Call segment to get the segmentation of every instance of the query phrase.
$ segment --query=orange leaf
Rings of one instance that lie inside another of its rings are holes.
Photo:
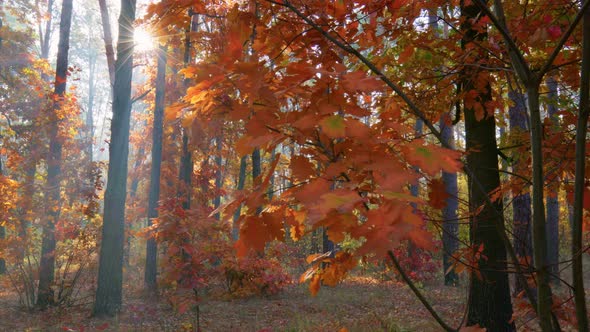
[[[312,177],[316,174],[316,167],[310,162],[308,158],[300,155],[296,155],[291,158],[290,165],[291,171],[295,181],[299,182],[304,181]]]
[[[383,88],[383,83],[378,79],[374,77],[368,77],[364,71],[355,71],[343,75],[341,83],[345,90],[352,92],[370,92],[380,90]]]
[[[328,211],[332,209],[337,209],[340,211],[346,211],[351,209],[354,205],[362,200],[362,197],[355,191],[344,189],[337,189],[333,191],[326,193],[321,196],[322,203],[320,207],[323,211]]]
[[[319,291],[320,287],[320,276],[316,274],[317,275],[314,275],[310,283],[310,284],[309,288],[312,296],[316,296]]]
[[[297,241],[301,239],[305,233],[305,226],[306,212],[302,211],[291,211],[291,215],[290,215],[288,220],[291,225],[290,230],[290,235],[293,240]]]
[[[240,231],[240,236],[235,245],[236,250],[239,257],[243,257],[247,255],[249,250],[253,249],[259,252],[263,252],[266,244],[267,243],[273,240],[283,240],[284,236],[283,229],[282,217],[274,215],[270,213],[263,213],[259,216],[250,216],[244,219]]]
[[[430,184],[429,201],[431,206],[436,209],[443,209],[446,205],[446,201],[449,196],[447,192],[444,184],[441,179],[433,179]]]
[[[404,147],[404,153],[406,158],[412,165],[420,167],[426,173],[434,176],[441,170],[451,173],[457,172],[461,169],[460,154],[459,152],[447,149],[431,144],[425,144],[424,140],[419,139],[413,141]]]
[[[400,54],[398,60],[399,63],[403,63],[407,61],[414,53],[414,47],[412,46],[407,46]]]

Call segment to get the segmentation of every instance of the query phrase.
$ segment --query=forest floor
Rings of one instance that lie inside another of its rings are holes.
[[[323,287],[316,297],[312,297],[305,285],[291,285],[277,295],[233,300],[205,300],[199,306],[199,324],[202,331],[337,331],[345,328],[350,331],[436,331],[441,329],[404,284],[396,282],[381,282],[371,278],[354,278],[334,287]],[[166,301],[153,302],[141,296],[127,296],[122,315],[112,319],[100,319],[90,318],[90,308],[85,306],[58,311],[37,312],[31,313],[15,307],[15,294],[0,293],[0,331],[176,331],[193,331],[196,326],[196,314],[194,310],[181,315],[175,313]],[[453,322],[459,321],[464,313],[464,294],[461,289],[448,287],[427,288],[425,292],[436,304],[436,309]]]
[[[441,329],[408,287],[399,282],[385,282],[366,277],[355,277],[335,287],[322,287],[317,297],[312,297],[305,285],[291,285],[278,294],[271,296],[229,300],[215,299],[204,300],[199,306],[199,325],[201,331],[351,331],[441,331]],[[90,306],[86,305],[74,308],[41,312],[27,312],[15,306],[17,302],[16,294],[0,290],[0,331],[196,331],[197,321],[195,309],[183,314],[176,314],[165,300],[156,301],[147,299],[137,294],[127,294],[122,314],[112,319],[102,319],[90,318]],[[422,290],[449,325],[458,326],[465,316],[466,287],[444,287],[437,283],[422,286]],[[529,331],[536,323],[531,321],[526,324],[528,308],[515,306],[516,310],[521,310],[516,321],[521,330]]]

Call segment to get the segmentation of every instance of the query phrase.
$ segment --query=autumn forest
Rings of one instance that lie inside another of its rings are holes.
[[[590,278],[590,179],[588,122],[590,107],[590,0],[434,0],[1,0],[0,5],[0,331],[590,331],[586,300]]]

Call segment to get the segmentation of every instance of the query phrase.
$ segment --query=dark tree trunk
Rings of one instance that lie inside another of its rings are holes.
[[[54,281],[55,255],[56,244],[55,235],[55,226],[58,220],[60,211],[60,178],[63,140],[59,137],[59,118],[57,114],[61,107],[66,90],[69,44],[73,5],[73,0],[63,0],[60,21],[60,33],[56,65],[55,96],[53,111],[50,116],[49,141],[49,153],[47,159],[46,206],[47,220],[43,223],[41,256],[40,263],[37,306],[41,308],[45,308],[54,302],[54,295],[51,287]]]
[[[255,148],[252,153],[251,155],[252,161],[252,176],[253,186],[255,186],[260,182],[256,182],[261,180],[257,178],[261,175],[261,156],[259,148]],[[262,211],[262,207],[258,207],[257,209],[257,213],[259,213]]]
[[[524,182],[522,192],[514,192],[512,204],[513,208],[513,238],[515,251],[518,257],[526,260],[528,266],[524,266],[524,270],[529,274],[532,270],[532,244],[531,221],[531,196],[527,189],[528,184]],[[512,90],[508,93],[513,105],[509,107],[509,118],[510,130],[515,133],[520,132],[528,132],[529,128],[528,123],[525,96],[521,93]],[[526,165],[526,156],[514,156],[512,168],[514,173],[519,175],[523,175],[527,172]],[[522,285],[523,279],[516,277],[516,283],[515,292],[519,293],[524,290],[526,285]]]
[[[487,204],[488,194],[499,187],[500,183],[498,165],[495,118],[492,109],[487,110],[485,104],[492,98],[489,84],[481,91],[476,91],[478,95],[477,101],[485,111],[485,117],[478,121],[473,107],[464,107],[464,113],[466,136],[466,149],[470,152],[467,157],[467,165],[472,173],[468,180],[470,210],[474,212],[480,207],[484,207],[471,218],[471,243],[477,246],[483,244],[483,255],[487,258],[478,260],[481,279],[472,272],[469,293],[468,325],[479,325],[495,332],[514,331],[516,326],[511,322],[512,308],[506,262],[506,250],[498,228],[503,232],[504,226],[503,215],[497,211],[502,211],[502,202],[499,198],[493,205]],[[486,62],[486,55],[473,44],[487,39],[487,32],[480,32],[472,25],[483,16],[481,9],[474,3],[466,4],[461,0],[462,30],[464,34],[461,47],[481,54],[471,62]],[[463,91],[468,92],[475,89],[473,82],[481,66],[464,66],[462,81]]]
[[[445,273],[445,285],[450,286],[458,286],[458,276],[454,269],[449,271],[449,269],[454,263],[452,256],[459,247],[459,227],[457,211],[458,207],[458,196],[457,173],[452,173],[442,172],[442,179],[445,185],[445,190],[448,195],[445,206],[442,210],[443,223],[442,228],[443,232],[442,236],[443,248],[443,270]],[[451,147],[454,147],[454,140],[453,129],[449,115],[445,115],[441,119],[440,123],[442,139]]]
[[[417,119],[414,128],[415,132],[415,136],[418,137],[422,135],[424,123],[421,119]],[[410,262],[414,262],[415,260],[411,258],[414,256],[416,250],[412,241],[408,241],[407,246],[407,254],[410,259]],[[410,185],[410,192],[412,196],[419,197],[420,187],[419,181],[415,184]],[[415,203],[410,203],[414,209],[417,209],[417,205]],[[419,168],[414,167],[415,171],[419,174]],[[412,265],[411,269],[414,269],[413,264]]]
[[[267,191],[268,200],[271,201],[274,195],[275,179],[275,173],[273,172],[270,177],[269,183],[269,187]],[[270,156],[269,164],[272,164],[274,161],[276,157],[276,149],[273,149],[271,153],[271,158]]]
[[[109,72],[110,84],[112,88],[114,86],[115,76],[115,62],[113,45],[111,29],[110,24],[110,19],[107,6],[106,4],[106,0],[98,0],[100,9],[102,26],[103,30],[103,36],[107,61],[107,64]]]
[[[550,281],[556,286],[560,284],[559,275],[559,198],[558,200],[560,179],[558,177],[548,186],[549,192],[546,199],[547,223],[547,261],[549,265]],[[559,120],[557,114],[557,107],[556,105],[558,97],[557,90],[557,81],[552,77],[548,77],[546,81],[548,92],[549,103],[547,109],[550,120],[552,124],[553,130],[557,130]]]
[[[237,191],[240,191],[244,189],[245,183],[247,163],[247,157],[243,156],[240,161],[240,167],[239,171],[237,187]],[[233,217],[232,233],[232,237],[236,242],[239,238],[239,231],[240,225],[238,224],[238,220],[241,214],[241,203],[236,210]]]
[[[111,136],[109,150],[109,162],[107,184],[104,201],[104,210],[102,236],[99,265],[98,282],[94,312],[95,316],[113,316],[120,310],[122,303],[122,271],[124,239],[125,209],[128,162],[131,86],[133,62],[133,40],[134,30],[133,23],[135,19],[136,0],[122,0],[119,21],[119,38],[117,48],[117,53],[113,100],[113,116],[111,124]]]
[[[167,48],[162,45],[159,50],[158,55],[156,85],[155,107],[153,125],[152,155],[151,157],[152,163],[151,167],[149,197],[148,208],[148,227],[152,225],[152,219],[158,217],[158,204],[160,193],[160,184],[163,136],[163,118],[165,102],[165,94],[166,56]],[[155,294],[157,290],[157,244],[154,237],[150,236],[147,241],[146,251],[145,280],[145,288],[147,292]]]
[[[181,161],[179,173],[180,186],[178,192],[178,196],[184,196],[182,203],[183,209],[188,210],[191,206],[191,196],[192,189],[191,189],[193,169],[193,165],[192,154],[189,150],[188,145],[188,131],[182,128],[182,142]],[[198,19],[198,15],[195,15],[190,9],[188,13],[190,20],[189,24],[185,31],[184,63],[185,67],[190,63],[191,55],[191,32],[196,29]],[[188,81],[185,81],[185,86],[188,85]]]
[[[417,119],[414,128],[416,137],[421,136],[423,132],[423,122],[421,119]],[[419,196],[419,184],[412,184],[410,187],[410,192],[412,196],[417,197]],[[416,167],[416,171],[419,171],[418,167],[417,169]],[[415,204],[412,203],[414,207],[415,209]]]
[[[252,177],[255,184],[258,177],[261,173],[261,158],[260,151],[258,148],[254,149],[251,156],[252,160]]]
[[[215,160],[216,168],[215,179],[215,183],[216,195],[213,202],[215,210],[220,207],[221,201],[221,195],[222,181],[223,177],[222,170],[223,165],[222,164],[222,140],[221,134],[215,138],[216,150]],[[215,217],[218,221],[220,218],[220,214],[219,212],[215,214]]]
[[[578,331],[589,331],[584,283],[583,256],[583,206],[585,186],[586,149],[587,124],[590,111],[590,10],[586,10],[583,19],[583,43],[581,73],[579,112],[576,131],[576,136],[574,196],[574,202],[572,224],[572,263],[573,281],[572,281],[578,327]]]

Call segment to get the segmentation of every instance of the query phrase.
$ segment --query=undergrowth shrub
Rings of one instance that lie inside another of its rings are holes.
[[[292,281],[281,262],[284,255],[280,253],[282,246],[268,246],[269,254],[253,253],[242,259],[237,259],[228,223],[209,216],[205,209],[183,210],[177,198],[164,201],[160,209],[160,215],[150,230],[154,230],[156,239],[166,249],[160,261],[162,270],[161,287],[173,307],[182,312],[192,307],[196,308],[204,296],[218,296],[222,298],[240,298],[276,294]]]

